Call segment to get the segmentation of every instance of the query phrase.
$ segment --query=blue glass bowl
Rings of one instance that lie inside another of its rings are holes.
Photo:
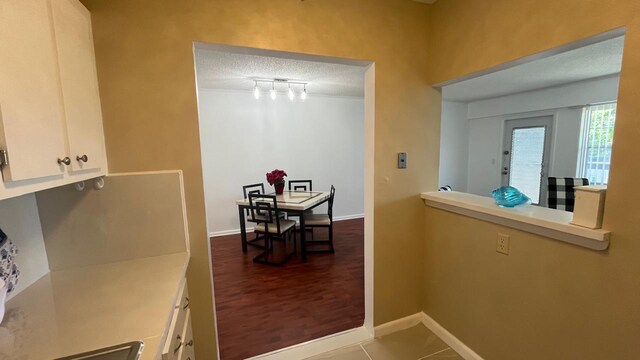
[[[509,208],[524,204],[528,204],[532,202],[527,196],[514,187],[510,186],[502,186],[491,193],[497,205],[503,207],[509,207]]]

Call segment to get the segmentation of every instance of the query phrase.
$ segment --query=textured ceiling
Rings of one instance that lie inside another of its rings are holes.
[[[552,87],[570,83],[619,73],[621,69],[624,37],[619,37],[579,48],[516,66],[442,87],[442,95],[444,100],[466,102]]]
[[[361,66],[302,60],[242,53],[235,53],[196,47],[195,52],[198,87],[205,89],[216,89],[253,91],[254,85],[253,79],[271,79],[276,78],[294,81],[308,82],[306,87],[308,95],[351,96],[363,97],[364,93],[364,77],[365,67]],[[286,91],[286,85],[276,84],[276,89],[280,91]],[[302,91],[302,85],[292,85],[293,91]],[[270,89],[271,85],[263,82],[260,87],[266,90]]]

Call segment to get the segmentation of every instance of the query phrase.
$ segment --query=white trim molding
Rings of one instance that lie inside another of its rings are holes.
[[[230,229],[232,230],[227,230],[212,232],[209,233],[209,238],[216,237],[239,234],[241,233],[240,229]],[[254,231],[254,227],[247,227],[246,230],[247,233],[250,233]]]
[[[421,323],[423,318],[421,313],[417,313],[412,315],[411,315],[398,319],[376,326],[375,325],[374,332],[376,338],[377,338],[396,332],[407,329]]]
[[[483,358],[475,352],[433,319],[422,311],[420,314],[422,324],[430,330],[441,339],[462,357],[466,360],[483,360]]]
[[[356,344],[373,339],[373,335],[363,326],[358,328],[331,335],[249,358],[248,360],[277,360],[302,359]],[[485,360],[424,312],[420,312],[379,325],[374,328],[375,336],[377,338],[415,326],[421,323],[447,344],[452,349],[466,360]]]
[[[366,216],[363,214],[352,214],[354,215],[350,215],[340,216],[334,217],[334,221],[336,222],[348,220],[364,218]]]
[[[279,360],[302,359],[306,358],[344,347],[362,342],[373,338],[372,334],[363,326],[361,327],[345,331],[288,347],[246,359],[249,360]]]

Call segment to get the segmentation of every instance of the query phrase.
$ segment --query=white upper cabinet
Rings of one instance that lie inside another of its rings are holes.
[[[70,171],[75,171],[106,168],[106,160],[101,109],[95,63],[90,14],[88,10],[76,0],[52,0],[52,10],[54,31],[57,47],[66,126],[69,150],[71,160]]]
[[[52,32],[48,0],[0,0],[0,149],[8,151],[9,164],[2,167],[3,178],[5,182],[53,176],[61,177],[65,169],[65,165],[59,165],[57,159],[66,157],[64,126],[55,43]]]
[[[104,136],[92,34],[90,12],[77,0],[0,0],[0,150],[6,150],[8,163],[0,152],[0,165],[2,169],[2,178],[0,182],[0,200],[106,175],[107,165]]]

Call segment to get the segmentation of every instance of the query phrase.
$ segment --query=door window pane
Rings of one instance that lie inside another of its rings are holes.
[[[578,176],[588,178],[591,185],[607,185],[608,181],[616,113],[616,103],[603,104],[590,106],[586,107],[583,117],[583,133],[581,141],[581,151],[579,165]]]
[[[509,176],[509,185],[515,187],[530,198],[534,204],[538,204],[540,199],[541,173],[543,162],[545,139],[545,127],[534,127],[530,128],[519,128],[513,129],[512,136],[511,161]]]

